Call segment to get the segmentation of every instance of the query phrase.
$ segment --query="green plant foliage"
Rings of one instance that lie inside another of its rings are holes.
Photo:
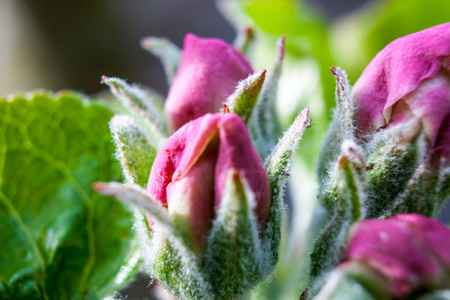
[[[137,248],[133,241],[132,216],[120,203],[113,199],[102,196],[91,190],[92,183],[99,180],[105,181],[120,180],[122,176],[119,164],[113,160],[114,149],[108,126],[112,113],[102,106],[85,104],[81,95],[67,92],[55,94],[43,91],[0,99],[0,289],[0,299],[98,299],[116,290],[135,274],[138,265]]]

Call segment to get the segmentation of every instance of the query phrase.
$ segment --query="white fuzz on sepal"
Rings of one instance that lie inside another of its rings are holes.
[[[141,244],[141,250],[146,269],[156,278],[160,280],[164,285],[168,289],[181,299],[212,299],[209,286],[204,280],[200,267],[199,259],[192,249],[184,230],[175,224],[165,208],[148,194],[146,190],[135,184],[112,183],[96,183],[94,187],[99,193],[114,197],[121,201],[135,210],[136,220],[135,224],[140,238],[147,242]],[[150,229],[149,224],[150,220],[152,224]]]
[[[245,79],[239,82],[233,94],[228,97],[225,104],[227,106],[231,113],[235,113],[240,116],[242,120],[246,123],[248,122],[252,113],[254,107],[257,101],[263,85],[265,78],[266,74],[266,70],[262,70],[249,76]]]
[[[248,293],[250,289],[265,278],[262,264],[263,256],[256,217],[254,213],[255,204],[254,196],[244,178],[236,170],[230,170],[226,185],[224,197],[218,208],[216,217],[208,238],[208,247],[205,254],[204,269],[216,299],[234,299],[238,296],[242,296]]]
[[[336,80],[336,92],[335,94],[337,106],[334,112],[333,120],[330,125],[324,142],[325,147],[322,147],[319,159],[318,167],[319,191],[320,200],[325,207],[331,211],[333,208],[330,204],[326,202],[325,195],[326,191],[329,187],[333,175],[331,174],[334,170],[336,160],[341,153],[341,145],[344,140],[353,140],[355,129],[354,122],[355,116],[355,109],[350,94],[350,88],[346,73],[338,67],[331,67],[330,69]]]
[[[353,223],[363,218],[365,213],[365,209],[363,205],[366,197],[364,192],[365,186],[358,180],[358,176],[351,163],[348,158],[344,156],[340,156],[337,163],[335,183],[332,189],[326,194],[335,201],[333,214],[331,219],[325,226],[316,240],[313,247],[310,255],[311,265],[310,271],[311,283],[328,271],[338,262],[342,259],[342,252],[348,232],[348,230]]]
[[[169,85],[172,83],[177,71],[181,59],[182,51],[174,44],[169,40],[164,38],[154,37],[146,37],[141,40],[141,44],[142,48],[143,48],[159,58],[164,67],[167,79]]]
[[[291,166],[293,157],[299,145],[302,136],[306,128],[310,127],[309,109],[305,108],[297,117],[293,123],[280,140],[266,160],[265,165],[268,174],[271,193],[271,203],[266,223],[262,231],[262,248],[265,253],[263,262],[266,266],[267,274],[276,266],[279,256],[279,247],[281,240],[281,233],[283,225],[283,197]]]
[[[440,196],[446,193],[439,193],[439,186],[441,181],[442,153],[441,149],[436,149],[430,153],[426,160],[420,165],[408,183],[407,187],[403,193],[397,199],[392,209],[388,214],[393,215],[404,213],[419,213],[426,216],[436,217],[447,196],[441,197]]]
[[[408,183],[412,178],[423,159],[426,146],[425,138],[418,119],[413,119],[406,124],[400,124],[384,130],[374,135],[370,143],[366,145],[368,172],[368,187],[367,218],[377,218],[383,216],[389,215],[397,199],[408,187]]]
[[[355,128],[354,125],[354,115],[355,111],[354,107],[353,102],[350,96],[350,88],[346,72],[338,67],[331,67],[330,69],[334,76],[336,81],[336,98],[337,104],[339,111],[339,124],[341,138],[342,140],[347,139],[351,139],[353,136]]]
[[[99,182],[94,185],[95,190],[102,194],[116,198],[125,204],[139,209],[144,212],[149,214],[154,222],[157,223],[168,232],[176,232],[173,222],[169,216],[167,210],[157,201],[150,196],[145,189],[136,184],[122,184],[117,182],[105,183]]]
[[[288,178],[293,156],[298,147],[303,134],[305,130],[310,127],[309,109],[307,108],[302,110],[288,130],[284,134],[265,161],[265,166],[269,177],[269,181],[272,188],[272,197],[283,196],[278,194],[282,192],[282,190],[286,183]]]
[[[361,170],[366,168],[366,158],[362,147],[359,146],[356,142],[351,139],[348,139],[344,140],[341,146],[342,155],[344,155],[352,164],[357,170]]]
[[[145,91],[135,86],[130,86],[123,80],[119,78],[102,76],[102,82],[108,85],[111,91],[123,104],[130,112],[130,113],[143,127],[155,146],[159,149],[167,139],[167,131],[165,127],[165,122],[163,118],[162,108],[162,104],[161,100],[149,94]]]
[[[351,167],[357,189],[359,201],[360,213],[361,218],[365,218],[367,211],[367,195],[368,183],[367,168],[368,168],[365,155],[363,148],[358,145],[354,140],[346,139],[342,144],[342,156],[348,159],[349,165]]]
[[[125,178],[127,183],[135,183],[143,187],[147,186],[147,183],[152,165],[157,153],[157,151],[144,131],[131,117],[123,115],[115,115],[110,122],[110,128],[116,147],[116,158],[120,161]]]

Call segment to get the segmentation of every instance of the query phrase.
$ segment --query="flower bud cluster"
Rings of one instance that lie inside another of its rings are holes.
[[[99,184],[95,187],[102,193],[115,196],[135,209],[142,254],[148,272],[179,299],[232,299],[247,297],[252,289],[270,275],[278,263],[283,217],[283,196],[293,156],[304,130],[311,125],[306,107],[280,139],[273,109],[284,53],[284,38],[280,39],[279,50],[273,73],[264,70],[253,73],[252,67],[242,53],[219,39],[206,39],[187,34],[182,51],[167,41],[151,38],[143,42],[149,50],[161,56],[172,82],[165,106],[137,88],[115,78],[102,78],[128,107],[134,117],[117,116],[110,123],[127,184]],[[424,216],[436,216],[450,192],[450,22],[399,39],[386,46],[372,61],[351,89],[344,71],[336,67],[330,68],[336,79],[337,108],[322,151],[318,169],[320,214],[314,220],[321,229],[310,249],[309,285],[317,299],[343,299],[336,296],[355,286],[361,287],[354,299],[387,299],[409,297],[429,290],[450,288],[450,232],[443,224]]]
[[[450,49],[450,23],[446,23],[397,39],[381,50],[369,64],[351,89],[345,72],[335,66],[331,68],[337,84],[336,90],[337,106],[334,120],[330,127],[319,164],[319,201],[321,206],[326,208],[322,214],[322,228],[314,243],[311,255],[311,278],[313,282],[344,258],[345,239],[352,223],[362,219],[383,218],[405,213],[410,213],[436,217],[450,194],[450,71],[449,67]]]
[[[335,297],[343,285],[350,283],[359,286],[375,299],[403,299],[407,297],[414,299],[435,290],[444,290],[450,288],[450,230],[445,225],[434,219],[415,214],[401,214],[385,220],[374,219],[361,221],[354,224],[351,229],[347,247],[345,260],[327,276],[336,281],[324,285],[332,288],[328,289],[324,287],[315,299],[329,299]],[[360,299],[355,295],[349,295],[349,299]]]
[[[110,124],[117,147],[117,155],[121,162],[127,183],[96,184],[96,189],[105,194],[115,196],[136,210],[135,228],[139,234],[143,258],[148,271],[165,288],[180,299],[233,299],[247,295],[255,286],[273,272],[278,262],[283,216],[283,195],[291,160],[303,132],[309,125],[308,109],[304,110],[271,153],[262,143],[255,149],[247,127],[251,127],[261,143],[268,141],[275,146],[278,139],[272,132],[277,126],[267,123],[275,112],[260,112],[268,107],[274,107],[276,84],[280,71],[284,48],[284,39],[279,43],[275,69],[265,86],[266,69],[254,74],[249,62],[237,49],[218,39],[205,39],[189,34],[185,38],[183,51],[179,51],[166,40],[151,38],[143,40],[144,46],[164,59],[171,86],[164,108],[142,90],[126,84],[122,79],[104,77],[103,80],[131,111],[134,117],[116,116]],[[260,92],[263,100],[258,103]],[[161,51],[161,47],[166,47],[168,51]],[[261,161],[267,155],[266,162]]]
[[[367,217],[373,218],[394,213],[419,213],[431,216],[437,213],[445,200],[440,192],[445,181],[449,177],[450,156],[450,70],[449,66],[450,52],[450,23],[440,25],[397,39],[380,51],[367,67],[350,92],[338,86],[337,93],[339,107],[334,124],[330,130],[328,138],[333,147],[327,146],[322,153],[321,164],[321,172],[323,185],[321,189],[323,204],[328,207],[333,206],[334,198],[327,193],[332,190],[334,166],[341,152],[341,146],[345,139],[353,140],[360,146],[366,161],[367,186],[361,188],[367,191]],[[429,199],[418,200],[414,198],[414,189],[421,189],[424,194],[430,194]],[[434,182],[434,185],[424,186],[423,181]]]

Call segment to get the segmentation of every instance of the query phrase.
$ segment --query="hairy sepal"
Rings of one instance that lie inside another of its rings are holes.
[[[263,255],[256,217],[254,213],[254,196],[243,177],[236,170],[231,170],[228,177],[225,195],[217,210],[217,214],[208,238],[208,247],[205,254],[204,267],[205,273],[212,288],[216,299],[233,299],[246,295],[254,285],[264,279],[261,275],[265,273],[262,265]]]
[[[234,93],[227,98],[226,105],[229,109],[231,113],[235,113],[240,116],[242,120],[246,123],[248,123],[254,107],[258,99],[260,93],[263,86],[266,74],[266,70],[262,70],[251,75],[245,79],[239,82]]]
[[[158,149],[161,148],[164,143],[168,138],[162,111],[162,102],[154,96],[136,86],[129,85],[123,80],[119,78],[102,76],[102,82],[108,85],[111,91],[123,104],[127,108],[131,114],[145,130],[146,134],[149,136],[153,143]]]
[[[442,153],[441,149],[435,149],[428,157],[417,169],[413,176],[410,180],[407,187],[401,196],[399,196],[393,208],[390,212],[390,215],[394,215],[404,213],[417,213],[431,217],[436,217],[442,205],[442,198],[439,192],[442,171],[441,167],[442,163]]]
[[[160,59],[165,71],[167,79],[169,85],[172,83],[178,69],[181,58],[182,52],[178,47],[169,40],[164,38],[154,37],[147,37],[142,39],[140,43],[143,48],[151,53]]]
[[[152,230],[151,245],[144,254],[147,256],[148,268],[151,275],[162,283],[163,287],[179,299],[184,299],[188,300],[197,299],[213,299],[211,287],[204,279],[204,275],[201,270],[199,257],[183,242],[186,238],[181,240],[176,238],[174,239],[172,235],[167,236],[155,226]]]
[[[281,37],[277,43],[278,51],[276,59],[271,71],[270,70],[269,75],[262,88],[261,94],[254,110],[251,116],[249,124],[249,130],[255,145],[262,158],[266,157],[275,146],[278,138],[282,132],[278,118],[276,104],[277,100],[278,84],[282,70],[282,64],[284,59],[285,51],[284,45],[285,37]]]
[[[383,216],[389,215],[395,204],[396,199],[408,188],[408,183],[413,176],[420,163],[422,157],[426,147],[425,137],[417,120],[413,119],[407,124],[401,124],[379,132],[374,135],[371,141],[366,147],[366,151],[368,154],[368,164],[369,168],[368,172],[369,186],[368,184],[367,218],[377,218]]]
[[[176,232],[173,222],[169,216],[167,210],[157,201],[150,196],[145,189],[136,184],[122,184],[117,182],[105,183],[99,182],[94,185],[94,189],[104,195],[115,197],[122,202],[127,205],[138,208],[151,216],[153,222],[160,224],[160,226],[169,232]]]
[[[331,67],[330,69],[336,80],[336,89],[335,93],[337,106],[334,112],[334,116],[326,136],[320,154],[318,166],[319,190],[319,198],[322,205],[331,211],[333,210],[333,203],[329,203],[325,197],[324,197],[332,176],[330,173],[335,169],[335,162],[341,152],[341,145],[344,140],[353,140],[355,128],[354,123],[354,117],[355,111],[353,102],[350,96],[350,86],[345,71],[337,67]]]
[[[152,165],[157,153],[155,148],[145,132],[131,117],[123,115],[115,115],[110,122],[110,128],[116,147],[116,158],[120,161],[125,179],[127,183],[136,183],[142,187],[146,187]]]
[[[365,197],[366,182],[362,181],[360,176],[356,167],[358,163],[352,162],[345,156],[340,156],[337,163],[334,181],[333,189],[328,192],[335,198],[334,211],[331,219],[325,226],[316,240],[313,247],[310,257],[311,264],[310,269],[310,282],[314,285],[314,281],[337,264],[342,258],[342,253],[350,226],[358,220],[364,218],[365,214]]]
[[[268,219],[263,230],[263,248],[267,252],[265,256],[265,262],[269,264],[276,263],[270,267],[274,268],[278,260],[279,250],[283,220],[283,198],[292,162],[293,157],[299,145],[302,136],[306,128],[310,127],[309,109],[305,108],[297,117],[291,126],[284,134],[269,156],[265,159],[265,165],[269,180],[271,191],[271,205],[269,211]]]
[[[98,192],[105,195],[112,196],[134,209],[136,219],[135,224],[140,240],[142,257],[143,257],[147,271],[163,283],[165,288],[180,299],[210,299],[210,289],[208,285],[205,281],[200,269],[199,257],[194,253],[184,229],[177,226],[169,215],[166,209],[157,201],[150,196],[146,190],[135,184],[123,184],[122,183],[96,183],[94,187]],[[152,224],[150,229],[149,222],[149,218]]]

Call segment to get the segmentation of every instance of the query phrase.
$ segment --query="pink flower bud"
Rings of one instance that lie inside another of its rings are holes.
[[[401,298],[421,288],[446,288],[450,287],[449,273],[450,269],[450,231],[445,225],[434,219],[414,214],[403,214],[384,220],[374,219],[361,221],[354,226],[348,245],[347,254],[348,260],[339,267],[348,272],[356,271],[350,269],[354,266],[376,281],[383,278],[382,288],[389,292],[393,296]]]
[[[180,65],[169,92],[165,107],[165,111],[170,128],[174,131],[189,121],[197,118],[205,114],[219,112],[228,96],[232,94],[238,81],[244,79],[254,72],[245,57],[234,48],[223,41],[215,38],[200,38],[192,34],[187,34],[184,41],[184,46]]]
[[[252,144],[247,130],[241,119],[236,114],[207,114],[186,124],[171,136],[156,157],[151,172],[147,188],[148,192],[157,200],[167,207],[170,215],[183,218],[187,223],[197,249],[201,250],[205,242],[205,237],[215,215],[215,211],[224,196],[225,184],[230,171],[237,171],[247,182],[255,197],[255,213],[260,224],[264,222],[267,216],[270,203],[270,193],[268,177],[261,159]]]
[[[352,91],[352,96],[358,109],[356,123],[359,131],[362,135],[374,132],[383,127],[404,122],[412,118],[419,118],[421,122],[431,147],[443,147],[445,153],[450,154],[450,52],[450,23],[445,23],[398,39],[389,44],[375,56],[356,83]]]

